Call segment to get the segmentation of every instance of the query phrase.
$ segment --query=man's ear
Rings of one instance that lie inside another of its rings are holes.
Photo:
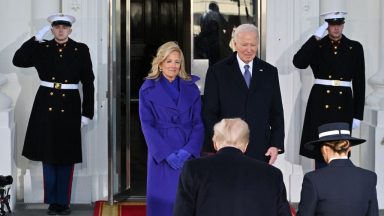
[[[243,145],[241,150],[244,154],[246,152],[248,144],[250,143],[248,141],[247,143]]]
[[[217,143],[218,142],[213,141],[213,146],[216,151],[220,150],[219,149],[219,147]]]
[[[72,32],[72,28],[70,28],[69,33],[70,35]]]

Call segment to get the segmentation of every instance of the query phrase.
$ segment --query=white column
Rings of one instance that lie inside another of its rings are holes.
[[[380,23],[379,30],[380,28],[379,45],[380,49],[379,50],[379,69],[377,73],[375,74],[370,78],[369,78],[368,82],[374,90],[366,99],[366,105],[374,109],[379,110],[384,110],[384,63],[382,60],[384,57],[384,38],[383,40],[384,34],[384,16],[381,12],[380,14],[379,23]],[[380,1],[379,3],[380,7],[380,11],[384,11],[384,2]]]
[[[44,26],[48,25],[47,17],[52,14],[61,12],[60,9],[60,0],[48,0],[50,1],[42,0],[33,0],[33,4],[31,4],[31,20],[33,24],[32,27],[32,33],[34,33]]]
[[[10,206],[12,210],[15,206],[16,200],[17,176],[16,165],[14,157],[13,158],[14,152],[14,136],[15,132],[14,111],[12,106],[12,99],[4,93],[0,92],[0,132],[1,142],[0,140],[1,148],[1,152],[0,175],[6,176],[11,175],[14,180],[9,193],[11,195],[10,202]],[[6,84],[8,79],[4,74],[0,74],[0,87]]]
[[[0,93],[0,111],[3,110],[7,109],[11,107],[12,101],[10,97],[9,97],[5,94],[1,92]],[[5,84],[7,83],[7,77],[2,74],[0,74],[0,87]]]
[[[321,0],[320,3],[320,14],[327,12],[338,11],[346,11],[347,6],[346,1],[347,0]]]
[[[384,161],[383,154],[384,156],[384,64],[382,60],[384,57],[384,15],[380,12],[379,25],[380,32],[379,37],[379,65],[377,73],[372,76],[367,82],[373,87],[373,91],[366,99],[367,108],[364,117],[364,123],[362,128],[362,132],[367,138],[367,143],[362,145],[364,151],[361,151],[362,157],[372,158],[368,162],[368,164],[364,164],[370,169],[375,171],[378,177],[377,186],[377,193],[380,209],[384,209],[384,171],[383,167]],[[384,11],[384,2],[379,0],[380,11]]]
[[[108,78],[104,77],[106,74],[106,63],[107,52],[103,51],[108,43],[106,35],[108,27],[108,13],[107,1],[81,0],[65,0],[62,5],[63,13],[75,16],[77,20],[72,27],[73,30],[70,37],[76,41],[84,43],[89,47],[95,78],[95,96],[100,96],[95,98],[95,114],[93,119],[88,126],[82,129],[83,162],[75,166],[72,196],[72,202],[79,203],[89,203],[104,198],[107,194],[108,183],[107,178],[108,171],[107,144],[107,112],[105,104],[107,102],[104,96],[100,97],[106,90]]]

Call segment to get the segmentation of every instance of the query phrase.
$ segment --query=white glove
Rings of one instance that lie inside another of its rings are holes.
[[[82,116],[81,119],[81,127],[83,127],[89,124],[90,119],[84,116]]]
[[[43,38],[46,33],[51,29],[51,25],[48,25],[44,27],[37,32],[35,36],[35,40],[41,42],[43,41]]]
[[[323,38],[324,34],[328,27],[328,22],[325,22],[315,31],[314,35],[318,38],[320,39]]]
[[[358,119],[353,118],[352,129],[354,129],[360,126],[360,122],[362,122]]]

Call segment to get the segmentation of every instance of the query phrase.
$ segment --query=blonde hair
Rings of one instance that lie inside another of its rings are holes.
[[[235,148],[243,147],[247,145],[249,141],[249,131],[248,124],[244,121],[239,118],[235,118],[231,119],[222,119],[219,123],[215,124],[214,129],[214,134],[213,139],[212,137],[213,142],[217,143],[220,148],[223,147],[228,146],[237,147]]]
[[[323,145],[330,147],[333,151],[339,153],[337,154],[346,153],[349,151],[350,147],[350,142],[347,140],[337,140],[339,141],[334,141],[324,142]]]
[[[184,56],[182,51],[176,42],[171,41],[165,43],[158,48],[157,53],[152,62],[152,67],[146,79],[156,79],[160,76],[161,72],[159,67],[161,63],[163,63],[170,54],[175,51],[179,53],[181,61],[180,68],[180,70],[178,76],[184,80],[190,80],[191,76],[186,72],[185,67],[185,61]]]

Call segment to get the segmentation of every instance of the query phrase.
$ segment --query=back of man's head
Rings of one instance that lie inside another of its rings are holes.
[[[208,8],[213,11],[218,12],[219,12],[219,8],[217,2],[213,1],[212,0],[209,4]]]
[[[239,118],[235,118],[231,119],[223,119],[214,126],[214,135],[212,139],[216,150],[220,150],[221,148],[231,146],[229,147],[234,147],[239,149],[243,152],[245,152],[249,141],[249,129],[247,123]]]

